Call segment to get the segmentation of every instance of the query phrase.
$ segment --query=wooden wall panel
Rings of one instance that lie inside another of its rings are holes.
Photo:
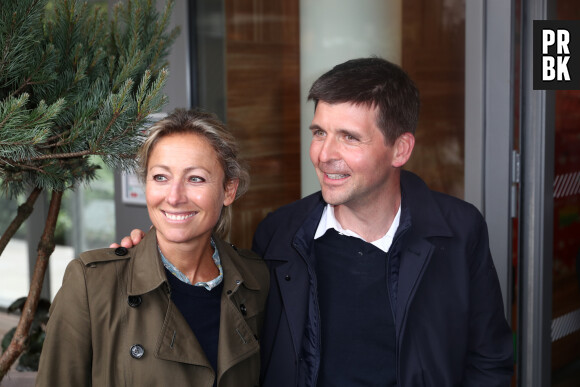
[[[258,223],[268,212],[300,198],[300,160],[299,47],[298,0],[226,0],[226,58],[227,96],[226,119],[239,141],[243,157],[247,160],[250,167],[251,185],[249,192],[234,204],[234,220],[230,241],[242,247],[250,247],[253,234]]]
[[[421,95],[421,113],[416,135],[416,147],[406,168],[419,174],[431,188],[443,192],[462,198],[464,194],[464,131],[465,17],[465,4],[463,0],[404,0],[403,5],[403,46],[402,66],[416,83]]]

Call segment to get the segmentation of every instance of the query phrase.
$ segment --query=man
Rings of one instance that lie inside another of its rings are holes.
[[[419,95],[412,81],[398,66],[379,58],[362,58],[341,63],[314,82],[308,98],[315,103],[310,156],[321,185],[321,191],[279,209],[262,220],[254,236],[253,249],[264,258],[270,269],[271,282],[261,343],[262,359],[262,383],[266,386],[509,386],[513,367],[511,331],[505,319],[497,275],[490,255],[486,223],[473,206],[453,197],[430,191],[420,178],[401,169],[412,153],[419,108]]]

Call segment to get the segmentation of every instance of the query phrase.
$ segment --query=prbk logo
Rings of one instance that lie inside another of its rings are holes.
[[[547,20],[534,20],[533,25],[533,88],[537,90],[580,90],[580,20],[567,20],[563,21]]]

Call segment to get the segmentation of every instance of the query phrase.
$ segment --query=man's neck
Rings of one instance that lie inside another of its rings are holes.
[[[353,207],[345,204],[334,206],[334,213],[337,220],[343,228],[353,231],[359,235],[367,241],[374,241],[384,236],[390,228],[399,208],[401,201],[400,188],[396,194],[387,195],[381,201],[377,200],[367,203],[363,206]]]

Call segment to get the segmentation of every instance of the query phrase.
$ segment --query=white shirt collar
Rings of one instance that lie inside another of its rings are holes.
[[[334,215],[334,206],[327,204],[323,211],[318,227],[315,234],[314,239],[317,239],[323,236],[327,230],[333,228],[340,234],[358,238],[364,240],[361,236],[354,232],[343,228]],[[397,213],[389,229],[385,235],[378,240],[369,242],[378,248],[385,252],[388,252],[400,222],[401,207],[399,206]]]

